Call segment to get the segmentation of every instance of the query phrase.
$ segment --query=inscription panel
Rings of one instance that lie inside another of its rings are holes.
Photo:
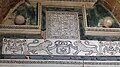
[[[47,11],[46,14],[46,21],[47,29],[46,27],[47,31],[46,34],[46,38],[55,39],[80,39],[79,26],[78,12],[74,12],[60,11]]]

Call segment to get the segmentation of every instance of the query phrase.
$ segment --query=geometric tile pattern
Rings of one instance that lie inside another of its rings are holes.
[[[43,40],[45,39],[13,39],[5,38],[3,39],[2,54],[9,54],[16,55],[20,54],[24,55],[22,54],[29,55],[66,55],[70,56],[68,55],[83,56],[120,56],[120,41],[106,41],[84,40],[77,40],[61,39],[49,39]]]

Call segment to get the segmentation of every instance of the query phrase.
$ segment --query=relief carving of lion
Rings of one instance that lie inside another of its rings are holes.
[[[77,51],[73,54],[76,55],[81,51],[86,52],[90,52],[87,54],[84,55],[90,55],[94,53],[95,53],[99,52],[97,50],[97,46],[95,45],[91,45],[94,47],[89,47],[86,45],[85,45],[80,41],[75,41],[74,44],[76,46],[71,46],[72,48],[76,50]],[[89,46],[90,46],[90,45],[89,44]]]

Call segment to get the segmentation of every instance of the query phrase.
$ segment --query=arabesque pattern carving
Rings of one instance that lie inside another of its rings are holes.
[[[73,55],[77,56],[75,55],[82,56],[120,56],[120,41],[102,41],[86,40],[76,40],[60,39],[46,39],[48,40],[40,39],[11,39],[5,38],[4,37],[3,42],[2,54],[12,54],[16,55],[18,54],[33,55]]]
[[[79,26],[78,12],[74,12],[60,11],[47,11],[46,14],[46,26],[47,24],[46,28],[47,26],[46,30],[47,28],[46,34],[47,32],[46,36],[48,36],[45,38],[56,39],[80,39]]]

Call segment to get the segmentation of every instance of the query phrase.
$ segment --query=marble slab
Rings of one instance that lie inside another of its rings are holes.
[[[79,21],[78,12],[74,12],[62,11],[46,11],[46,31],[47,29],[46,34],[46,38],[49,39],[80,39],[79,26]]]
[[[6,54],[19,55],[19,54],[26,55],[61,55],[59,56],[64,55],[62,56],[66,55],[81,56],[120,56],[120,41],[106,41],[84,40],[77,40],[61,39],[45,39],[47,40],[41,39],[13,39],[5,38],[3,39],[2,54]]]

